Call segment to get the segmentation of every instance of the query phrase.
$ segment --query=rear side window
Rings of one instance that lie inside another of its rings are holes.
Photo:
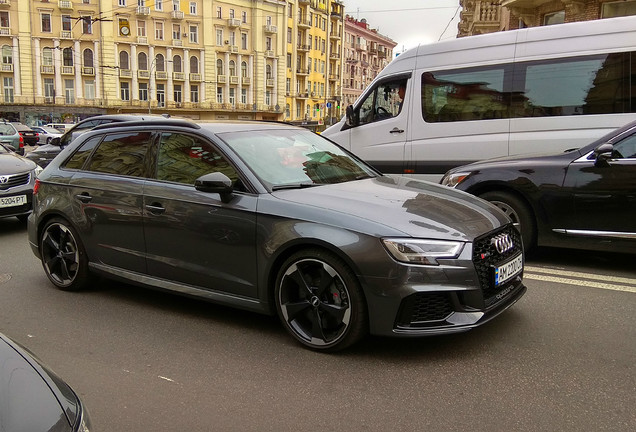
[[[69,169],[81,169],[89,156],[93,150],[101,140],[102,136],[94,137],[83,144],[68,160],[63,166],[64,168]]]
[[[428,72],[422,73],[422,112],[425,121],[430,123],[508,118],[517,118],[624,113],[636,112],[636,98],[631,90],[636,84],[636,53],[614,53],[610,54],[546,60],[472,68]]]
[[[130,133],[124,133],[107,135],[91,156],[86,169],[90,171],[112,174],[137,177],[142,177],[146,175],[146,157],[151,144],[152,132],[132,132]]]

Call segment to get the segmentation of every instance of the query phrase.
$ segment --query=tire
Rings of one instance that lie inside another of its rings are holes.
[[[53,138],[49,137],[46,139],[46,143],[47,145],[50,144],[50,143],[52,139]]]
[[[52,283],[61,290],[70,291],[78,291],[87,287],[93,279],[88,267],[88,259],[83,245],[78,235],[66,220],[59,218],[54,218],[46,223],[39,241],[42,265],[47,276]]]
[[[275,302],[279,317],[287,330],[294,338],[307,347],[316,351],[333,352],[347,348],[365,336],[368,331],[367,308],[360,285],[354,273],[342,260],[330,253],[317,249],[307,249],[294,254],[284,262],[277,276],[275,288]]]
[[[487,200],[496,206],[506,214],[512,221],[515,226],[521,233],[523,244],[524,252],[528,252],[535,246],[537,233],[535,218],[531,208],[520,198],[508,192],[496,191],[491,191],[480,195],[480,198]]]

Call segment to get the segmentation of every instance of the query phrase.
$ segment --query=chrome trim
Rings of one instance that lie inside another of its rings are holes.
[[[576,236],[606,237],[607,238],[630,239],[636,239],[636,233],[624,232],[599,231],[583,230],[556,229],[555,229],[551,230],[556,233],[561,234]]]

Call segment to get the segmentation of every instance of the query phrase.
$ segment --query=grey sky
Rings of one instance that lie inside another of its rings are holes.
[[[371,28],[378,29],[379,33],[389,37],[398,43],[394,51],[398,52],[416,46],[420,43],[428,43],[443,39],[455,38],[457,33],[457,24],[459,20],[459,0],[344,0],[345,13],[358,19],[366,18]]]

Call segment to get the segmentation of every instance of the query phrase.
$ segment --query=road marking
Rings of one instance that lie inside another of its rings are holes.
[[[636,279],[608,276],[593,274],[567,271],[538,267],[526,266],[524,270],[524,278],[527,279],[581,286],[610,290],[636,293]],[[539,274],[537,273],[548,273],[546,274]],[[627,284],[625,285],[617,285],[619,284]]]

